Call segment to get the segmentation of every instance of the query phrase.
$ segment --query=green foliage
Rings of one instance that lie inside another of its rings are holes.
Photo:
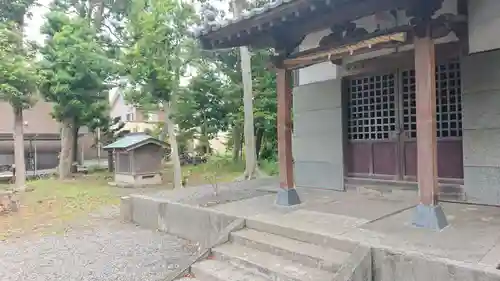
[[[150,107],[154,104],[157,108],[160,103],[170,102],[173,95],[177,93],[181,78],[187,71],[187,66],[192,56],[194,42],[188,37],[187,30],[195,19],[192,7],[187,4],[173,0],[139,0],[133,2],[126,27],[128,39],[122,60],[130,85],[126,98],[133,103],[145,107]]]
[[[215,181],[219,183],[222,182],[232,181],[242,173],[245,169],[244,162],[234,163],[230,155],[212,155],[206,163],[200,165],[192,166],[185,166],[185,176],[189,178],[192,175],[197,175],[202,174],[205,180],[206,180],[210,183]]]
[[[261,50],[254,53],[252,57],[252,64],[253,82],[255,95],[254,104],[254,119],[256,131],[262,130],[262,134],[255,134],[262,137],[261,146],[256,149],[260,149],[259,159],[276,160],[277,150],[277,136],[276,132],[277,116],[276,74],[266,68],[269,62],[270,52]]]
[[[261,137],[261,146],[256,148],[260,151],[259,158],[272,160],[276,158],[277,153],[276,116],[277,109],[276,98],[276,78],[275,73],[267,69],[271,52],[267,50],[253,50],[251,63],[254,95],[254,123],[256,135]],[[238,124],[243,124],[243,115],[242,86],[239,53],[236,49],[228,51],[221,51],[205,55],[209,58],[216,67],[223,85],[222,90],[222,98],[224,101],[225,125],[229,127]]]
[[[32,61],[34,54],[25,48],[22,41],[22,36],[13,25],[0,24],[0,100],[7,101],[16,109],[21,110],[30,107],[35,101],[34,96],[37,90],[37,85],[40,79],[37,73],[36,65]]]
[[[24,18],[27,14],[29,17],[28,9],[36,3],[36,0],[0,0],[0,23],[6,23],[13,22],[21,26],[24,22]]]
[[[61,12],[56,11],[48,14],[46,24],[42,27],[42,31],[48,38],[45,45],[41,50],[43,57],[41,64],[41,73],[44,79],[40,86],[40,90],[46,100],[54,103],[53,116],[58,120],[72,119],[85,120],[105,109],[107,101],[108,82],[116,71],[116,66],[108,57],[98,38],[94,29],[84,19],[77,17],[72,18]]]
[[[268,175],[273,176],[278,175],[279,173],[279,166],[277,161],[273,160],[264,159],[260,161],[259,166],[262,170],[264,172]]]
[[[225,94],[225,85],[216,69],[212,68],[206,64],[201,64],[197,70],[199,74],[191,79],[189,84],[181,93],[177,98],[175,119],[181,131],[188,133],[190,132],[192,136],[197,136],[201,143],[201,150],[207,150],[209,140],[213,139],[219,131],[224,131],[228,129],[228,103]]]

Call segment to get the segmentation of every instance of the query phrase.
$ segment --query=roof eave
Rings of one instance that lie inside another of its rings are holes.
[[[350,21],[372,14],[376,12],[407,7],[409,2],[415,0],[296,0],[266,11],[256,16],[241,19],[222,26],[210,27],[208,31],[198,33],[196,37],[200,42],[203,48],[209,50],[229,48],[243,46],[280,48],[283,41],[293,42],[307,34],[330,27],[334,24]]]
[[[156,139],[152,138],[149,139],[147,139],[124,148],[127,152],[143,146],[149,144],[155,144],[164,148],[168,147],[166,143]]]

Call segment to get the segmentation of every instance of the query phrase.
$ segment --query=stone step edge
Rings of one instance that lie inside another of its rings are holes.
[[[270,253],[284,258],[310,267],[332,272],[336,272],[344,262],[350,255],[350,253],[341,251],[331,248],[327,248],[313,244],[285,237],[269,233],[247,228],[236,232],[231,233],[230,238],[233,243],[242,245],[251,248]]]
[[[339,239],[322,234],[312,232],[276,224],[255,219],[246,219],[246,227],[252,229],[259,231],[268,233],[311,244],[324,247],[328,247],[343,252],[352,253],[359,245],[359,243],[352,241]]]
[[[263,276],[257,275],[252,272],[240,267],[235,267],[229,263],[217,260],[212,260],[208,259],[197,263],[192,266],[192,271],[194,276],[204,281],[232,281],[236,280],[261,281],[269,281]]]
[[[236,267],[243,268],[256,274],[263,274],[272,280],[308,281],[325,280],[330,279],[333,274],[330,272],[310,267],[291,261],[284,259],[281,257],[242,246],[234,244],[225,244],[212,250],[213,257],[221,261],[225,261]],[[292,268],[297,270],[291,270]]]

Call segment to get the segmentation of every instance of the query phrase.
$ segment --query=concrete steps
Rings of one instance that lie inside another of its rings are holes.
[[[270,253],[307,266],[333,272],[337,271],[344,261],[349,257],[349,253],[329,248],[322,247],[317,245],[300,241],[269,233],[259,231],[252,229],[246,229],[233,233],[231,236],[233,242],[251,248]]]
[[[268,278],[265,280],[309,281],[322,280],[327,280],[333,276],[333,273],[317,269],[308,267],[301,264],[270,253],[261,251],[236,244],[225,244],[212,250],[215,258],[222,261],[225,261],[232,266],[242,268],[246,271],[255,274],[261,274]]]
[[[237,267],[225,262],[216,260],[204,260],[192,266],[191,271],[199,280],[208,281],[230,281],[234,280],[239,281],[269,281],[265,277],[247,270]]]
[[[274,222],[269,222],[257,220],[247,219],[246,224],[247,228],[256,230],[262,232],[268,233],[306,243],[318,246],[322,248],[330,249],[334,249],[342,252],[351,253],[358,247],[358,243],[335,239],[335,238],[312,232],[304,229],[294,228],[287,226],[280,225]]]
[[[354,249],[350,244],[342,249],[336,249],[294,238],[293,231],[283,231],[287,236],[281,235],[280,228],[275,225],[257,224],[250,224],[255,227],[244,229],[231,233],[229,242],[212,249],[210,259],[201,261],[191,266],[191,272],[193,276],[202,281],[264,281],[268,280],[283,281],[308,281],[333,280],[334,277],[349,259],[351,255],[351,251],[344,251]]]

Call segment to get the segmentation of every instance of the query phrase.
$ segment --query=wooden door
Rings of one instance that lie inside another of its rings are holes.
[[[346,161],[348,176],[415,181],[417,172],[417,148],[416,144],[417,128],[416,122],[415,69],[406,69],[378,75],[370,75],[348,78],[346,90],[348,96],[347,125],[347,138]],[[452,60],[436,65],[436,90],[438,153],[438,175],[441,180],[456,179],[463,179],[462,129],[460,65],[458,60]]]
[[[459,60],[452,60],[436,65],[436,111],[438,147],[438,177],[443,181],[450,179],[463,179],[463,161],[462,138],[462,104],[460,67]],[[417,170],[417,154],[416,139],[417,135],[416,124],[415,89],[415,71],[412,69],[401,71],[402,113],[403,132],[402,137],[403,175],[406,180],[416,180]]]
[[[346,160],[348,175],[356,177],[396,178],[399,174],[399,123],[397,111],[398,106],[396,73],[387,73],[378,75],[369,75],[351,78],[347,82],[348,107]]]

